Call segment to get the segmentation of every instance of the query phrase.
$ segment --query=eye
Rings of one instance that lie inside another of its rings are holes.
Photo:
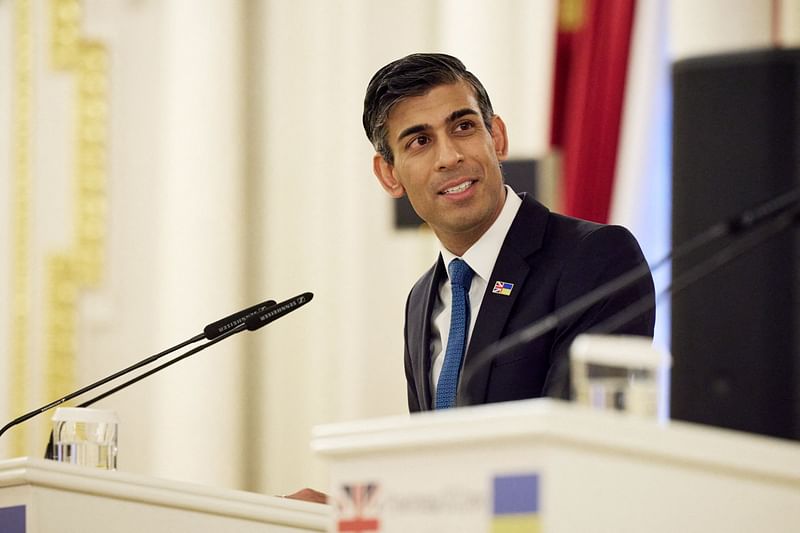
[[[471,120],[465,120],[457,123],[455,127],[455,132],[467,132],[473,130],[475,127],[475,122]]]
[[[430,138],[426,135],[418,135],[410,140],[408,144],[407,143],[407,148],[413,149],[414,148],[422,147],[426,145],[430,142]]]

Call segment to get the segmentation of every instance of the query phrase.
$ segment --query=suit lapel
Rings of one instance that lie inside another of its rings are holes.
[[[441,280],[445,273],[441,256],[439,256],[435,265],[430,271],[430,275],[423,281],[422,293],[424,297],[422,308],[414,319],[421,324],[422,334],[417,336],[416,346],[413,347],[413,356],[415,372],[414,377],[417,387],[419,403],[422,410],[431,410],[433,406],[430,380],[431,364],[430,344],[431,338],[431,316]]]
[[[523,202],[509,230],[499,254],[487,286],[465,359],[465,366],[488,346],[501,338],[517,299],[525,283],[536,283],[528,278],[530,267],[527,258],[540,248],[543,240],[548,213],[547,209],[523,194]],[[490,364],[476,369],[469,384],[469,391],[463,390],[463,382],[459,383],[457,405],[464,405],[471,403],[485,403],[491,368]],[[514,285],[510,295],[492,293],[496,281],[508,282]]]

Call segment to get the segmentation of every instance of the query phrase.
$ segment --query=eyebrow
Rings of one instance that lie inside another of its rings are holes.
[[[401,131],[397,137],[398,141],[408,136],[416,134],[431,128],[431,124],[419,124],[417,125],[411,126]],[[478,115],[477,111],[471,108],[462,108],[451,113],[446,119],[446,123],[452,123],[465,116],[472,115]]]

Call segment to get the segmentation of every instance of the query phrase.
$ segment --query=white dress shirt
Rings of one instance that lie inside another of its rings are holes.
[[[518,195],[507,185],[505,185],[507,193],[505,203],[498,217],[486,232],[461,257],[470,267],[474,273],[469,292],[470,312],[465,353],[466,354],[481,304],[502,245],[522,202]],[[451,286],[448,269],[447,276],[440,285],[431,316],[431,333],[430,348],[432,359],[430,379],[432,395],[435,399],[439,376],[442,368],[448,339],[451,314]],[[441,255],[446,267],[457,257],[445,248],[440,246]]]

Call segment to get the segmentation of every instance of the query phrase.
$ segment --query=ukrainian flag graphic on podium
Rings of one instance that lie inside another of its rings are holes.
[[[541,533],[539,511],[539,474],[521,474],[498,476],[494,477],[494,501],[491,533]]]

